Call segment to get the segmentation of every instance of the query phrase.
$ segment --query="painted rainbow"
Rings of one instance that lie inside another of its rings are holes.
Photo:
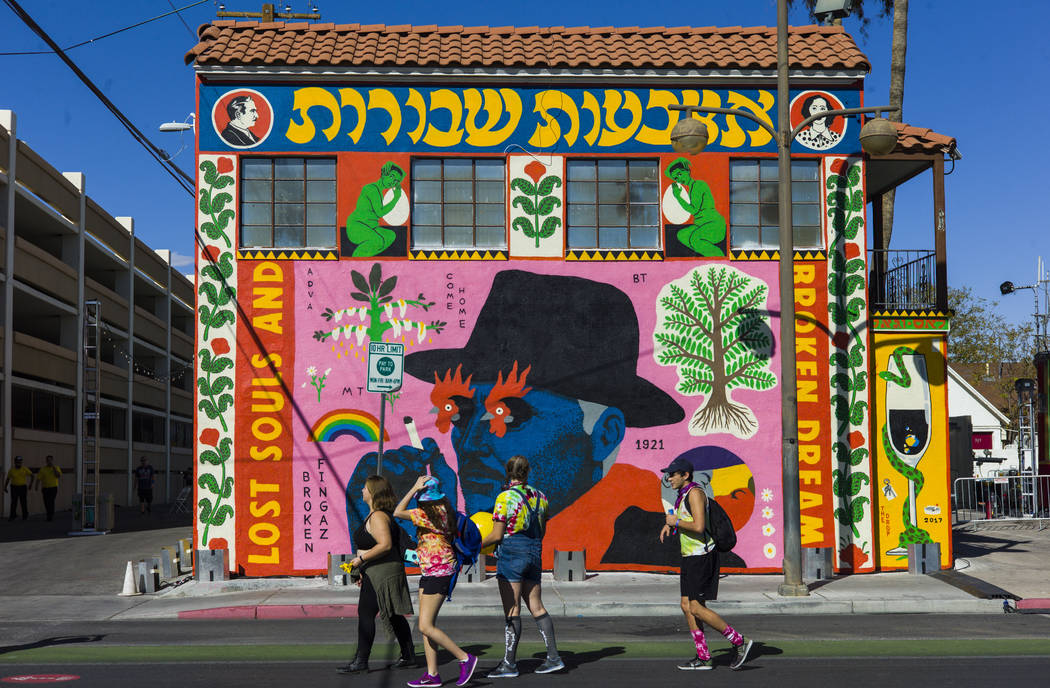
[[[330,442],[344,436],[352,436],[363,442],[379,440],[379,422],[376,417],[364,411],[353,409],[337,409],[322,416],[312,427],[310,441],[321,442]],[[389,440],[389,433],[384,431],[384,441]]]

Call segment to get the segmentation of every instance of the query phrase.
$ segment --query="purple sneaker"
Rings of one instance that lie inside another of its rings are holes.
[[[410,688],[423,688],[441,686],[442,682],[438,675],[432,675],[428,673],[424,673],[420,678],[413,681],[408,682],[407,685]]]
[[[477,665],[478,659],[477,657],[468,653],[468,656],[466,660],[460,662],[460,675],[456,685],[459,686],[465,686],[471,679]]]

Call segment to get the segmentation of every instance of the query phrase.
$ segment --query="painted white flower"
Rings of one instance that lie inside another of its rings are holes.
[[[358,325],[355,329],[355,334],[357,346],[361,346],[366,334],[366,329],[363,325]]]
[[[767,506],[762,509],[762,517],[766,519],[772,519],[774,515],[772,508]]]
[[[416,324],[418,325],[417,338],[417,343],[422,343],[422,341],[425,336],[427,326],[424,322],[420,321]]]
[[[771,502],[773,499],[773,491],[769,488],[764,488],[761,492],[761,498],[763,502]]]
[[[406,312],[407,303],[404,299],[400,299],[395,303],[399,309],[400,316],[403,318]]]
[[[315,366],[309,366],[306,370],[306,374],[312,377],[317,375],[317,370]]]
[[[773,559],[776,555],[776,546],[772,543],[766,543],[763,549],[764,556],[768,559]]]
[[[322,376],[326,378],[328,376],[331,370],[331,368],[327,368]]]
[[[340,322],[342,319],[344,313],[343,309],[335,312],[334,319],[335,322]]]
[[[388,303],[383,306],[387,319],[390,320],[393,318],[393,304]]]
[[[367,309],[361,308],[351,309],[351,312],[357,312],[360,321],[364,321],[367,316]]]
[[[776,531],[775,527],[771,524],[767,523],[762,526],[762,532],[763,536],[768,537],[772,536]]]

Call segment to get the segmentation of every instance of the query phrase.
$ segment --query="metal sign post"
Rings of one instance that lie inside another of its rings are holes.
[[[385,416],[386,394],[397,391],[402,387],[403,376],[404,345],[396,343],[370,342],[368,360],[367,391],[381,393],[381,403],[378,438],[377,475],[382,475],[383,446],[385,428]]]

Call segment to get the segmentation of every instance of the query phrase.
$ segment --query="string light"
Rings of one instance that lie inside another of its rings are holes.
[[[155,381],[163,383],[169,382],[180,383],[188,372],[192,370],[192,364],[172,363],[169,358],[169,375],[158,375],[153,368],[142,365],[134,360],[134,356],[126,350],[123,340],[116,339],[110,335],[112,331],[106,324],[102,322],[103,339],[112,345],[112,349],[130,364],[134,373],[147,377]]]

